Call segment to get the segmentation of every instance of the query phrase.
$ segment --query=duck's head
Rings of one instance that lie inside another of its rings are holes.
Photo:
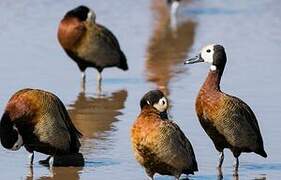
[[[7,114],[8,113],[4,113],[1,120],[0,125],[0,137],[1,143],[4,148],[16,151],[17,150],[21,148],[22,145],[23,147],[23,141],[22,137],[19,133],[17,128],[16,127],[11,121],[11,120]]]
[[[168,108],[168,100],[165,96],[162,91],[158,90],[152,90],[148,92],[147,92],[142,98],[140,102],[141,109],[148,106],[154,108],[161,113],[166,113]]]
[[[195,63],[204,62],[211,64],[210,69],[211,71],[215,71],[217,70],[222,72],[225,66],[227,60],[225,51],[223,46],[222,45],[214,44],[204,46],[198,55],[192,58],[187,59],[184,63],[185,64],[191,64]]]
[[[96,17],[95,12],[86,6],[82,5],[79,6],[71,10],[66,13],[65,17],[73,17],[77,18],[81,21],[88,21],[95,22]]]

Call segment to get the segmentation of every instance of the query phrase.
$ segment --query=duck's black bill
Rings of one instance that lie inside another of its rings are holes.
[[[199,54],[198,56],[192,57],[194,58],[190,58],[186,60],[185,60],[184,64],[192,64],[201,62],[205,62],[204,61]]]

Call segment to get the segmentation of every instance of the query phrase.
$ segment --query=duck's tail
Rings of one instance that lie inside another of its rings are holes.
[[[123,70],[125,71],[128,70],[127,58],[126,57],[124,53],[120,50],[120,63],[118,67]]]
[[[264,149],[262,149],[256,152],[256,153],[260,155],[265,158],[267,157],[267,154]]]

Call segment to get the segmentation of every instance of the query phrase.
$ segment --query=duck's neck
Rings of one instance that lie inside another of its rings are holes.
[[[151,112],[156,114],[160,116],[159,117],[163,120],[167,120],[168,119],[168,115],[167,111],[161,112],[160,112],[154,108],[148,106],[144,106],[146,107],[143,107],[142,111]]]
[[[206,79],[202,87],[202,89],[204,89],[216,91],[220,91],[220,84],[222,73],[222,71],[217,70],[211,71],[213,70],[210,70]]]
[[[13,123],[11,121],[9,114],[5,112],[2,116],[0,123],[0,127],[1,131],[3,131],[12,130],[13,128]]]
[[[0,123],[0,137],[1,143],[4,137],[4,139],[9,138],[13,138],[9,136],[12,134],[11,133],[16,130],[13,129],[13,123],[12,123],[8,113],[5,112],[2,117]],[[3,143],[2,144],[4,147]]]

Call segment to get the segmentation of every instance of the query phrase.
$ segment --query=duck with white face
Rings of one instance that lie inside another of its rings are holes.
[[[185,64],[192,64],[201,62],[205,62],[209,64],[211,64],[210,69],[212,71],[214,71],[218,69],[219,71],[223,71],[226,63],[226,55],[224,49],[221,45],[211,44],[206,46],[200,51],[200,54],[196,56],[185,61]]]
[[[248,105],[240,99],[231,95],[229,95],[221,91],[220,84],[221,79],[227,60],[225,50],[223,46],[216,44],[212,44],[204,47],[196,57],[185,60],[185,64],[190,64],[202,62],[205,62],[211,65],[210,70],[205,81],[200,90],[196,99],[196,112],[199,120],[203,128],[212,140],[216,148],[220,153],[218,165],[219,174],[222,175],[221,170],[224,157],[224,153],[223,152],[225,148],[229,148],[232,152],[235,158],[234,169],[234,175],[238,176],[239,157],[242,152],[254,152],[263,157],[267,157],[267,154],[264,149],[263,142],[257,119],[254,113]]]
[[[168,100],[160,90],[152,90],[144,95],[140,102],[141,111],[133,125],[131,131],[131,140],[134,153],[137,160],[145,169],[146,173],[150,179],[153,179],[154,174],[158,173],[162,175],[170,175],[176,177],[176,180],[180,178],[181,174],[192,174],[196,171],[198,171],[197,163],[195,157],[191,144],[179,127],[178,127],[176,123],[168,119],[167,112],[168,106]]]
[[[167,111],[169,106],[168,105],[168,100],[161,91],[157,90],[153,91],[150,91],[150,93],[145,94],[142,99],[140,103],[141,108],[144,108],[146,105],[151,106],[158,110],[159,111],[161,116],[163,120],[166,119],[168,119],[168,116]]]

